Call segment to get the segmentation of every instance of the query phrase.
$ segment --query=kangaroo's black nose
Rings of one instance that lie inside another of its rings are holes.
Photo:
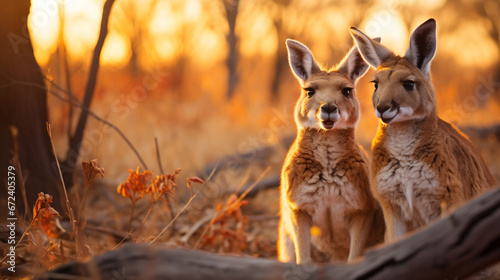
[[[321,107],[321,111],[328,114],[334,113],[338,110],[337,106],[336,106],[332,104],[326,104]]]
[[[391,108],[391,106],[381,105],[382,106],[377,106],[376,109],[380,114],[382,114]]]

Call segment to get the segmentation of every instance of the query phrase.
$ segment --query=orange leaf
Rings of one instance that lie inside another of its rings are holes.
[[[86,188],[92,185],[96,177],[101,177],[101,179],[104,175],[104,169],[99,166],[99,161],[96,159],[87,162],[86,161],[82,162],[82,167],[86,184]]]
[[[117,189],[117,192],[121,194],[126,197],[128,197],[132,200],[136,200],[142,197],[146,193],[148,192],[148,187],[147,182],[153,174],[151,171],[147,170],[141,173],[139,171],[139,166],[136,171],[129,170],[129,175],[126,181],[120,184]]]
[[[192,178],[188,178],[188,182],[189,181],[202,184],[206,183],[204,181],[204,180],[201,179],[197,177],[190,177]]]
[[[39,194],[33,210],[34,222],[33,221],[34,226],[42,229],[46,233],[48,237],[52,238],[57,236],[61,231],[58,221],[59,213],[53,208],[49,204],[53,202],[51,195],[40,192]]]

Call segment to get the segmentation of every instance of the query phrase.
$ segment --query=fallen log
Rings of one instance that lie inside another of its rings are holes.
[[[244,168],[252,164],[266,165],[272,155],[276,153],[279,149],[279,147],[285,147],[287,150],[294,141],[294,136],[286,136],[281,139],[277,144],[269,146],[259,146],[249,150],[245,152],[228,155],[225,156],[220,159],[205,166],[199,176],[206,178],[210,174],[214,176],[221,171],[230,168]]]
[[[426,229],[415,233],[397,242],[368,252],[365,257],[352,264],[306,265],[285,264],[275,260],[212,254],[213,253],[183,249],[170,249],[142,244],[127,244],[116,250],[108,252],[85,263],[74,262],[63,265],[35,279],[68,279],[78,275],[94,279],[236,279],[240,280],[253,279],[340,279],[344,280],[357,279],[383,280],[396,279],[414,280],[427,279],[462,279],[486,268],[500,261],[500,189],[496,189],[470,202],[445,218],[439,220]]]
[[[255,184],[255,186],[244,196],[247,198],[256,196],[260,191],[279,187],[280,185],[280,175],[272,175],[274,176],[265,179]],[[240,196],[244,194],[254,183],[253,182],[245,184],[238,192],[237,195]]]

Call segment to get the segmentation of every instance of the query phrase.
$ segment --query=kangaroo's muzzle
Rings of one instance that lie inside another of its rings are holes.
[[[335,124],[335,122],[339,120],[340,116],[339,111],[337,106],[333,104],[325,104],[320,107],[318,118],[321,123],[321,127],[327,130],[332,129],[334,128]]]

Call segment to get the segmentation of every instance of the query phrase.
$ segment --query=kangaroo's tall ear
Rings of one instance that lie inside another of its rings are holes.
[[[337,67],[337,71],[341,73],[346,74],[355,84],[356,80],[365,74],[369,67],[369,66],[363,59],[363,58],[359,52],[358,48],[355,44],[348,53],[342,60]],[[378,36],[377,38],[372,39],[378,42],[381,40]]]
[[[321,71],[320,67],[318,65],[315,61],[313,56],[310,50],[306,46],[299,42],[291,39],[287,39],[286,42],[288,53],[289,63],[293,73],[299,79],[304,81],[310,78],[311,74]]]
[[[429,75],[430,63],[435,53],[436,49],[436,21],[431,18],[422,24],[412,33],[409,46],[406,52],[405,57],[409,60],[426,75]]]
[[[391,51],[377,41],[370,38],[362,32],[355,27],[351,27],[350,30],[351,35],[355,41],[360,53],[365,61],[370,65],[376,69],[383,61],[389,57],[395,55]]]

